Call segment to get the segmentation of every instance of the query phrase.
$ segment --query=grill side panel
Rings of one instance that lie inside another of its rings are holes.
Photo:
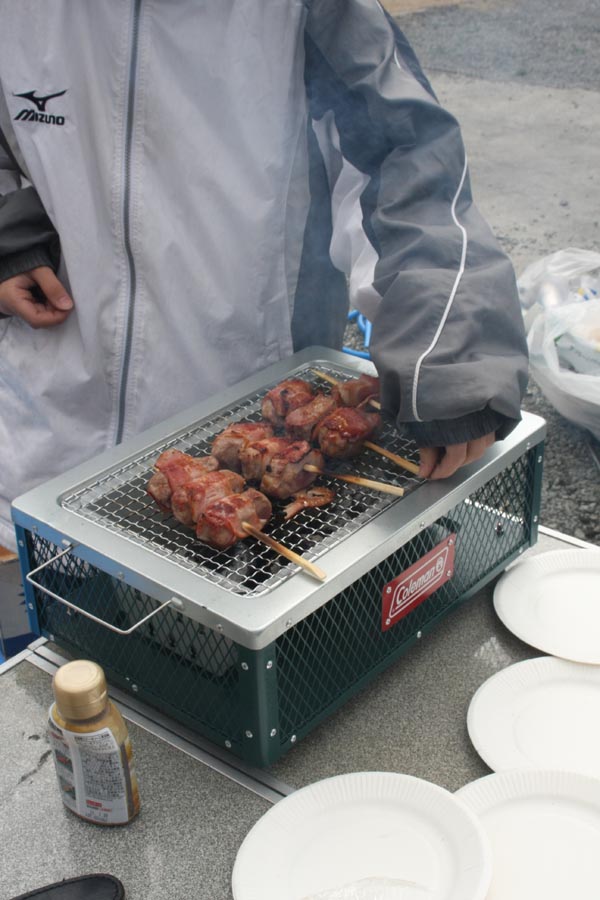
[[[250,650],[168,608],[125,638],[71,610],[26,582],[26,593],[33,631],[54,641],[74,656],[92,658],[103,666],[110,681],[256,766],[271,764],[399,656],[449,612],[505,568],[508,563],[536,540],[540,495],[542,444],[533,448],[339,594],[260,651]],[[71,554],[54,561],[37,576],[44,587],[119,628],[127,628],[155,609],[158,601]],[[454,573],[450,580],[386,632],[381,629],[382,591],[386,585],[451,534],[456,534]],[[19,530],[23,572],[27,572],[55,556],[59,548],[32,531]]]

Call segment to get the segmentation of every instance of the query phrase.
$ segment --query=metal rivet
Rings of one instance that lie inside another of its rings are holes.
[[[537,462],[540,463],[542,462],[542,455],[540,455],[539,457],[538,455]]]
[[[28,603],[28,608],[31,610],[35,609],[34,608],[34,604],[32,603]]]
[[[25,546],[25,542],[23,540],[19,540],[18,542],[19,546],[23,547]]]
[[[448,546],[453,546],[454,544],[454,539],[450,538],[448,541]]]
[[[277,729],[273,728],[270,732],[270,737],[275,737],[277,733]]]
[[[222,632],[223,631],[223,627],[220,623],[216,625],[216,629],[218,632]]]
[[[294,733],[294,735],[292,735],[290,739],[291,743],[295,743],[297,741],[297,737]]]
[[[425,521],[421,521],[420,523],[419,521],[419,528],[424,528],[426,524]]]
[[[390,619],[386,619],[385,625],[389,625],[391,621]]]
[[[453,573],[452,570],[448,570],[447,573],[447,577],[449,578],[451,577]]]
[[[273,665],[273,661],[272,660],[268,660],[266,664],[266,669],[268,670],[272,669]]]
[[[288,628],[292,626],[293,622],[292,620],[287,620],[285,623],[285,627]]]
[[[422,636],[422,632],[420,631],[419,630],[416,634],[417,639],[420,639]]]
[[[131,687],[132,691],[137,692],[138,692],[139,688],[138,688],[137,684],[132,684]]]
[[[247,662],[243,662],[241,663],[241,667],[244,671],[248,671],[249,667]]]
[[[124,578],[124,573],[122,572],[118,572],[117,571],[116,576],[119,580],[123,580]]]
[[[533,517],[534,524],[535,523],[539,522],[538,521],[538,517],[537,515]]]
[[[231,741],[227,739],[226,741],[225,739],[225,744],[226,748],[230,749],[232,746],[232,745]]]
[[[253,734],[251,730],[246,730],[245,732],[245,736],[250,739],[253,737]]]
[[[526,444],[526,449],[528,450],[530,449],[532,445],[531,446],[531,441],[528,441]]]
[[[389,594],[392,592],[392,588],[388,586],[386,589],[386,593]]]

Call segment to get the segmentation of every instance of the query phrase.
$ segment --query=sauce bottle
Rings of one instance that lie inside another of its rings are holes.
[[[128,823],[139,811],[139,791],[133,763],[132,749],[126,725],[120,712],[108,697],[106,679],[102,668],[92,661],[74,660],[60,667],[53,677],[53,690],[55,701],[49,710],[48,737],[53,754],[62,800],[66,807],[85,820],[102,825],[120,825]]]

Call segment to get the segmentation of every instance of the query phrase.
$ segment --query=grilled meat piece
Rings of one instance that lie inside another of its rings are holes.
[[[171,506],[173,514],[183,525],[191,526],[197,522],[206,507],[216,500],[243,491],[245,483],[243,478],[239,473],[224,469],[219,471],[208,472],[202,477],[179,486],[172,494],[171,501]]]
[[[338,406],[339,402],[333,394],[317,393],[314,398],[304,405],[295,409],[285,417],[285,431],[294,440],[300,440],[311,441],[315,428],[321,420]]]
[[[271,504],[268,498],[255,489],[249,489],[241,493],[237,493],[216,501],[207,506],[197,523],[196,534],[200,540],[219,550],[227,549],[248,536],[242,524],[247,523],[262,531],[272,512]]]
[[[240,450],[239,458],[242,474],[247,481],[260,481],[264,474],[272,458],[275,454],[283,452],[290,442],[288,438],[282,437],[271,437],[251,442]]]
[[[222,467],[236,472],[240,471],[239,455],[242,448],[252,442],[273,436],[273,430],[270,424],[263,422],[240,422],[231,424],[213,440],[211,451]]]
[[[301,379],[289,379],[281,383],[267,392],[262,402],[262,412],[263,418],[270,422],[276,429],[284,426],[286,416],[292,411],[308,403],[314,395],[314,390],[311,384]]]
[[[313,447],[306,441],[289,442],[283,452],[273,455],[260,484],[261,490],[267,495],[276,499],[285,499],[309,486],[317,478],[318,473],[306,471],[305,466],[315,466],[320,472],[324,467],[324,461],[322,453]]]
[[[327,456],[334,458],[348,458],[356,456],[362,451],[364,444],[380,427],[381,419],[377,413],[367,413],[362,410],[349,407],[340,407],[323,419],[316,428],[315,438],[322,452]]]
[[[326,487],[312,486],[305,490],[293,494],[293,501],[284,507],[285,519],[287,521],[300,512],[308,508],[320,507],[331,503],[335,497],[334,491]]]
[[[352,379],[345,382],[340,382],[332,388],[332,394],[337,400],[339,406],[353,407],[357,407],[361,405],[371,398],[376,399],[379,394],[379,378],[366,374],[362,374],[356,379]]]
[[[163,511],[171,512],[171,500],[173,492],[181,485],[201,477],[208,472],[214,471],[219,468],[219,461],[212,456],[202,457],[195,457],[175,449],[170,449],[160,454],[154,466],[158,470],[150,479],[147,486],[147,491]]]

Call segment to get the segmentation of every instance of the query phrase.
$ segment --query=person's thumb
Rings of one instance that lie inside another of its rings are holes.
[[[56,276],[50,267],[44,266],[33,270],[29,273],[41,290],[49,304],[55,308],[62,311],[70,310],[73,306],[73,301],[60,281]]]

